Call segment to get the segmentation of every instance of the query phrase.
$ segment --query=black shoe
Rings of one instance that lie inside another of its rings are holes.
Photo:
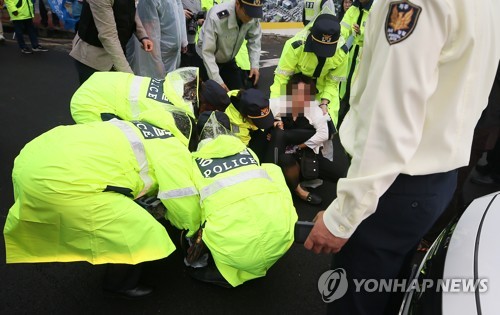
[[[190,276],[197,280],[226,288],[233,288],[222,275],[215,266],[209,266],[201,268],[196,268],[188,267],[188,272]]]
[[[482,185],[490,185],[499,184],[500,182],[500,176],[491,174],[484,175],[478,174],[477,175],[473,175],[470,177],[470,181],[475,184]]]
[[[490,164],[486,164],[482,165],[481,164],[477,164],[475,167],[475,170],[481,175],[487,175],[491,173],[493,168]]]
[[[49,50],[44,47],[40,45],[37,46],[32,48],[33,51],[36,52],[46,52]]]
[[[26,54],[31,54],[34,52],[30,51],[32,50],[26,47],[25,47],[21,49],[21,53]]]
[[[149,295],[153,292],[152,288],[145,286],[139,285],[136,287],[131,289],[125,290],[114,291],[105,289],[104,291],[106,296],[113,297],[127,299],[139,299],[145,297]]]
[[[319,196],[310,192],[309,193],[305,200],[306,202],[312,205],[318,205],[322,203],[322,198]]]

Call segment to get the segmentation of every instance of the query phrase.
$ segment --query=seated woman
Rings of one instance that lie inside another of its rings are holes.
[[[301,199],[311,204],[317,205],[322,202],[321,197],[306,190],[300,183],[302,179],[299,161],[306,149],[318,154],[319,176],[335,181],[343,175],[336,170],[332,162],[333,158],[332,142],[329,137],[332,132],[328,126],[329,115],[323,112],[315,98],[316,89],[314,80],[300,74],[294,74],[287,84],[287,97],[286,104],[281,104],[272,107],[277,120],[270,134],[270,144],[266,156],[266,161],[273,161],[281,167],[290,188]]]

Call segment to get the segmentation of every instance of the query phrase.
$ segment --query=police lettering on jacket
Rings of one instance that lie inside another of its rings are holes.
[[[210,178],[222,173],[224,173],[230,170],[249,165],[258,165],[257,161],[253,157],[246,149],[234,155],[227,157],[211,159],[196,158],[196,162],[201,172],[205,178]]]
[[[172,104],[169,100],[164,93],[163,84],[165,80],[164,79],[160,79],[152,78],[149,84],[146,96],[148,98],[153,99],[160,102],[168,104]]]
[[[144,139],[152,139],[157,138],[164,139],[168,138],[173,137],[172,133],[166,130],[157,127],[151,124],[145,122],[137,121],[133,121],[132,123],[140,130],[143,135]]]

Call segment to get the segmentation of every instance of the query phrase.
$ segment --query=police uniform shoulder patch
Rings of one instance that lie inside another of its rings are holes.
[[[295,41],[291,44],[292,48],[296,49],[296,48],[300,47],[303,43],[303,41],[302,40],[299,40]]]
[[[229,15],[229,11],[227,10],[223,10],[219,12],[218,11],[217,15],[219,19],[223,19],[228,17]]]
[[[385,27],[386,39],[390,45],[398,43],[406,39],[411,35],[415,28],[422,8],[408,1],[396,1],[390,3],[386,19]]]

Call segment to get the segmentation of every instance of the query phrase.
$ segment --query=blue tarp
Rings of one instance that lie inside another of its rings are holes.
[[[81,9],[82,4],[77,1],[79,0],[47,0],[53,14],[56,14],[60,20],[64,22],[64,29],[71,30],[75,31],[75,24],[79,21]],[[68,8],[71,8],[71,12],[72,13],[68,12]],[[44,1],[40,0],[38,1]]]

